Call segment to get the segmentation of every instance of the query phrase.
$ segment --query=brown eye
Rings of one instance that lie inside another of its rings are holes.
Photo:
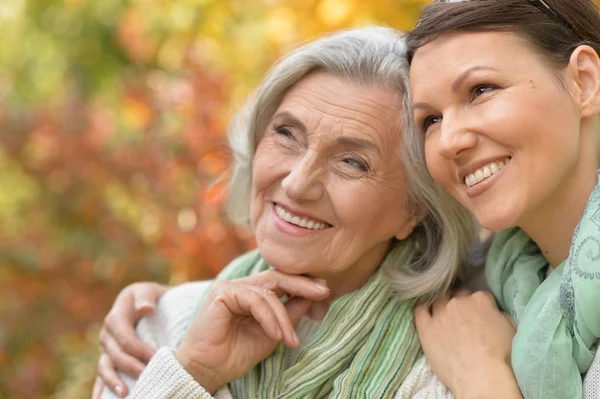
[[[495,90],[499,87],[494,85],[488,84],[481,84],[483,85],[478,85],[473,88],[472,91],[472,99],[474,99],[482,95]]]
[[[433,125],[439,123],[441,123],[442,119],[442,117],[436,116],[429,116],[425,118],[424,119],[422,125],[422,132],[426,134],[429,128]]]

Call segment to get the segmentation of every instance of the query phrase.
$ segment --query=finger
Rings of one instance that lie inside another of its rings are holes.
[[[479,300],[479,303],[484,304],[484,306],[488,307],[492,307],[493,309],[498,310],[498,307],[495,298],[491,292],[487,291],[477,291],[472,294],[472,296]]]
[[[414,311],[415,319],[415,323],[419,337],[421,338],[432,320],[432,316],[430,312],[430,308],[427,304],[423,303],[416,306]]]
[[[100,377],[96,377],[93,388],[92,399],[100,399],[101,397],[102,391],[104,387],[104,383]]]
[[[435,317],[437,313],[439,313],[443,310],[444,310],[448,303],[451,299],[451,295],[448,293],[444,293],[446,294],[443,294],[435,300],[431,307],[431,315]]]
[[[313,300],[321,300],[329,297],[329,291],[324,280],[298,275],[292,275],[280,272],[276,270],[269,270],[244,279],[239,280],[245,284],[259,286],[270,290],[274,292],[279,296],[287,295],[302,297]]]
[[[114,392],[121,397],[124,397],[128,392],[127,386],[123,382],[118,376],[114,368],[110,358],[106,353],[102,353],[99,360],[98,369],[98,377],[102,379],[103,384],[110,388]]]
[[[282,333],[282,338],[284,343],[289,346],[294,347],[299,344],[299,340],[297,336],[293,325],[290,319],[287,311],[284,305],[276,294],[272,291],[265,288],[252,286],[247,286],[247,287],[260,295],[262,295],[268,303],[276,317],[280,329]]]
[[[238,284],[227,282],[220,282],[219,287],[220,292],[215,298],[215,304],[223,304],[232,315],[241,316],[252,316],[262,328],[265,334],[271,339],[278,342],[282,340],[283,336],[278,320],[273,310],[268,302],[263,296],[252,290]]]
[[[135,310],[138,312],[138,315],[146,315],[150,313],[154,310],[159,299],[168,289],[168,286],[156,283],[137,283],[132,285],[132,293]]]
[[[507,313],[506,312],[502,312],[502,313],[508,320],[512,326],[515,331],[517,328],[517,324],[515,320]]]
[[[467,297],[472,294],[472,291],[470,289],[466,288],[462,288],[453,292],[452,297],[459,298],[463,297]]]
[[[117,312],[109,314],[105,320],[104,328],[101,332],[100,341],[102,344],[104,339],[115,339],[122,351],[126,354],[137,359],[142,362],[149,362],[155,352],[153,348],[139,339],[134,328],[135,324],[132,319],[121,315]]]
[[[296,326],[309,309],[313,301],[304,298],[298,297],[292,297],[283,304],[287,312],[289,320],[294,327]],[[291,344],[287,343],[285,344],[293,348],[297,348],[300,344],[298,337],[294,328],[295,342]]]
[[[138,359],[129,355],[123,351],[118,342],[110,335],[104,335],[102,341],[102,346],[105,353],[109,356],[114,367],[115,368],[133,377],[137,378],[143,371],[146,365]]]

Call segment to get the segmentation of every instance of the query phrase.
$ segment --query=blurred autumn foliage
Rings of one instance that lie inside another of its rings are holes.
[[[211,277],[231,259],[254,245],[248,230],[228,224],[223,206],[226,199],[226,175],[229,159],[224,135],[227,121],[275,59],[302,41],[323,32],[376,22],[408,30],[416,19],[424,0],[0,0],[0,288],[0,398],[87,398],[95,374],[99,325],[119,290],[130,282],[144,279],[172,283]]]

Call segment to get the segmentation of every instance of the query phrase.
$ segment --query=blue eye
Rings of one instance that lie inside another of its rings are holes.
[[[345,163],[360,170],[365,172],[369,170],[369,166],[362,160],[354,158],[344,158],[343,161]]]
[[[279,135],[281,135],[290,138],[294,138],[293,134],[287,127],[282,125],[279,125],[274,127],[275,132]]]

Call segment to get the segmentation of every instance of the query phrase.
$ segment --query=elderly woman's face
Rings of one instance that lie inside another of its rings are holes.
[[[251,205],[251,220],[261,254],[271,266],[292,274],[327,275],[344,272],[368,274],[381,262],[394,236],[402,240],[410,234],[415,224],[415,219],[407,206],[405,174],[398,152],[402,143],[398,123],[400,112],[396,93],[388,89],[352,83],[327,73],[319,72],[309,75],[290,89],[272,118],[258,146],[253,163],[253,189]]]

